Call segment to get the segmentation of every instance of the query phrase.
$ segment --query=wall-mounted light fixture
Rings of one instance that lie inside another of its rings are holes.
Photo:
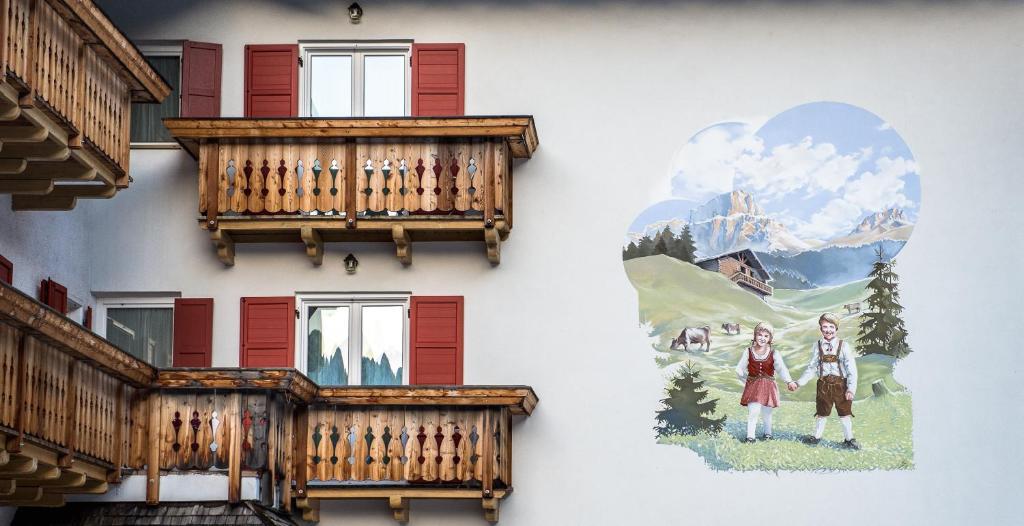
[[[356,24],[360,23],[363,14],[363,10],[359,4],[354,2],[348,7],[348,11],[351,23]]]
[[[347,273],[351,274],[355,273],[359,263],[355,256],[350,253],[344,258],[345,268]]]

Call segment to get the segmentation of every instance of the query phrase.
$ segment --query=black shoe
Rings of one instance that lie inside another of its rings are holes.
[[[819,443],[821,439],[817,438],[813,436],[805,436],[802,440],[805,444],[814,445],[820,444]]]
[[[773,436],[770,434],[766,434],[762,435],[762,440],[764,440],[768,441],[773,440]]]
[[[845,440],[842,444],[845,448],[853,450],[860,450],[861,448],[860,444],[854,439],[848,439],[850,440]]]
[[[754,438],[746,437],[743,442],[746,443],[755,443],[756,441]]]

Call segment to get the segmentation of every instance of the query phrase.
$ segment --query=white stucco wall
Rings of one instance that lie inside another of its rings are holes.
[[[781,2],[597,4],[364,2],[364,22],[355,27],[346,20],[347,2],[100,2],[134,39],[190,39],[224,44],[223,115],[242,114],[243,46],[248,43],[287,43],[302,39],[413,38],[420,42],[466,42],[468,114],[534,114],[542,143],[535,157],[516,168],[516,223],[498,268],[490,268],[478,244],[416,245],[412,268],[402,268],[389,245],[329,245],[323,267],[312,268],[300,245],[238,245],[235,268],[222,267],[205,232],[196,226],[195,163],[181,151],[133,151],[134,186],[111,201],[81,203],[81,211],[61,216],[12,214],[0,196],[0,252],[31,273],[17,276],[19,287],[39,280],[41,255],[71,243],[69,288],[89,281],[92,291],[170,290],[215,300],[214,366],[237,365],[239,296],[290,295],[297,291],[403,290],[419,294],[460,294],[466,296],[466,383],[533,385],[542,399],[536,414],[515,427],[515,494],[501,506],[502,525],[597,524],[809,524],[826,517],[830,524],[1009,524],[1018,522],[1017,494],[1024,481],[1020,435],[1017,295],[1021,292],[1020,208],[1024,77],[1024,7],[1010,3],[839,3]],[[900,131],[921,166],[924,205],[913,238],[898,259],[903,300],[914,353],[896,372],[914,394],[915,471],[834,473],[712,473],[690,449],[655,445],[651,427],[664,383],[637,319],[637,296],[623,272],[618,250],[625,229],[638,212],[667,193],[668,167],[673,154],[696,131],[719,120],[767,117],[799,104],[821,99],[851,103],[877,113]],[[482,524],[478,503],[413,503],[411,525]],[[394,524],[383,503],[324,503],[321,524]],[[351,251],[362,261],[356,276],[345,275],[341,258]],[[35,246],[24,233],[61,241]]]

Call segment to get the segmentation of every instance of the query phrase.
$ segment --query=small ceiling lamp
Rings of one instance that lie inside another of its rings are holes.
[[[363,10],[358,3],[353,2],[348,8],[348,11],[351,23],[356,24],[360,23],[363,14]]]
[[[351,274],[355,273],[359,263],[355,256],[353,254],[349,253],[344,259],[345,268],[347,273]]]

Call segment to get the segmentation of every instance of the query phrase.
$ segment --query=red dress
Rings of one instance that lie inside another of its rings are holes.
[[[748,364],[747,368],[748,374],[744,390],[740,402],[742,406],[746,406],[750,403],[757,403],[767,407],[779,407],[779,391],[774,376],[774,349],[771,349],[765,358],[760,360],[755,357],[752,348],[747,348]]]

